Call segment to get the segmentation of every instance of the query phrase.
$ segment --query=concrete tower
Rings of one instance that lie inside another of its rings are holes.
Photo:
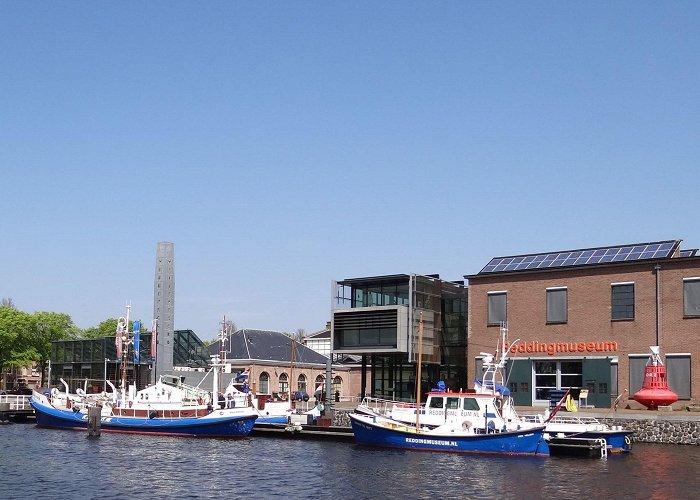
[[[159,242],[157,248],[157,254],[154,289],[154,317],[157,321],[157,339],[156,360],[152,373],[156,382],[161,374],[171,373],[173,369],[174,313],[175,284],[174,277],[174,244],[170,242]]]

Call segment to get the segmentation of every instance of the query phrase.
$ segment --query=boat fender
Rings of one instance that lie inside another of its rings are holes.
[[[157,417],[158,416],[157,411],[153,410],[151,412],[150,410],[148,417],[150,418],[148,419],[153,419]]]

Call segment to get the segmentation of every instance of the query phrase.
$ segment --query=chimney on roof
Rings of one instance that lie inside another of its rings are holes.
[[[327,321],[326,325],[326,329],[329,330],[331,329],[331,321]]]

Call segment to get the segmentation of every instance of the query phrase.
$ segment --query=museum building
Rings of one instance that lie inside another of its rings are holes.
[[[608,408],[621,395],[620,404],[634,408],[645,408],[631,398],[642,386],[651,346],[659,346],[667,370],[669,386],[680,398],[674,407],[682,407],[700,400],[700,259],[696,249],[681,250],[681,240],[663,241],[492,258],[479,273],[465,276],[468,281],[468,350],[467,371],[476,378],[481,376],[483,353],[495,353],[502,326],[507,325],[511,356],[507,369],[507,383],[516,405],[536,406],[549,404],[552,392],[571,388],[572,396],[577,399],[581,390],[587,391],[586,405]]]

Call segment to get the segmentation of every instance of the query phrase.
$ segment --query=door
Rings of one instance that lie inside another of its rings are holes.
[[[530,360],[509,360],[507,364],[507,376],[506,374],[507,385],[510,390],[513,401],[515,405],[526,406],[532,405],[532,395],[531,391],[532,375],[532,366]]]
[[[611,401],[611,362],[610,358],[594,359],[583,358],[583,383],[582,388],[588,389],[588,404],[596,407],[603,408],[610,407]]]

